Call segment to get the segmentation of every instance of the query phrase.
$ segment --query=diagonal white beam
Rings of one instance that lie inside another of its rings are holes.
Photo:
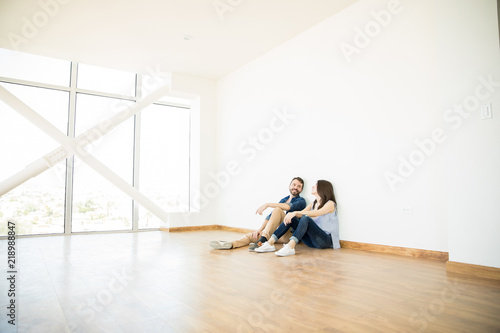
[[[79,149],[83,149],[87,145],[103,136],[124,121],[159,99],[165,95],[170,89],[168,84],[145,97],[127,109],[100,123],[83,133],[76,138]],[[0,196],[8,192],[31,178],[37,176],[74,153],[67,150],[69,147],[63,145],[30,164],[27,167],[0,183]],[[4,88],[0,86],[0,98],[10,105],[15,110],[22,110],[24,103],[17,99]],[[59,132],[55,138],[52,134],[51,136],[58,141],[57,137],[62,139],[63,132]],[[51,123],[42,125],[48,127],[50,131],[53,131]],[[45,120],[41,115],[36,114],[39,119]]]
[[[32,123],[61,144],[61,146],[40,159],[29,165],[24,169],[0,183],[0,196],[4,194],[33,177],[47,170],[68,156],[73,154],[77,156],[97,172],[108,180],[129,196],[154,214],[163,221],[167,221],[168,213],[158,206],[99,161],[84,149],[85,146],[98,139],[107,133],[127,119],[164,96],[170,89],[170,85],[165,85],[147,96],[125,110],[93,127],[81,135],[74,139],[67,136],[14,95],[4,88],[0,86],[0,99]]]

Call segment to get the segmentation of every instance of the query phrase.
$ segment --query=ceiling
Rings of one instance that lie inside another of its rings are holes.
[[[157,71],[186,73],[217,80],[323,20],[337,13],[357,0],[142,0],[0,0],[0,47],[95,65],[137,72]],[[190,40],[185,40],[186,35],[193,36]]]

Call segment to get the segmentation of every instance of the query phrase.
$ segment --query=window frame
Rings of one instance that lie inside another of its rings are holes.
[[[135,74],[135,96],[129,96],[110,93],[86,89],[77,88],[78,67],[78,63],[72,61],[70,64],[70,80],[67,86],[63,86],[19,79],[0,76],[0,82],[15,84],[31,87],[42,88],[67,92],[69,93],[68,117],[68,123],[66,135],[71,138],[75,138],[76,118],[77,94],[82,94],[119,99],[129,101],[136,103],[142,98],[143,85],[142,84],[143,76],[150,78],[149,74]],[[44,234],[20,235],[18,236],[27,237],[46,235],[63,235],[93,233],[120,232],[132,232],[144,230],[157,230],[160,228],[147,228],[139,229],[139,216],[138,211],[140,204],[132,198],[131,216],[132,224],[132,230],[72,232],[73,206],[74,176],[75,157],[71,154],[66,160],[65,186],[64,229],[64,233]],[[191,163],[192,157],[192,142],[193,138],[192,127],[192,108],[187,98],[185,104],[174,98],[175,102],[169,102],[163,98],[151,104],[153,104],[185,109],[189,114],[189,165],[188,189],[189,193],[188,212],[193,210],[192,199],[191,201],[192,169]],[[134,125],[133,142],[133,171],[132,186],[138,189],[140,180],[140,149],[141,127],[141,111],[133,116]],[[6,236],[0,236],[1,239]]]

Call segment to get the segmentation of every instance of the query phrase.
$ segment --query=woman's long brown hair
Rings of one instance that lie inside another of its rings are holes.
[[[332,184],[328,181],[324,180],[318,180],[317,183],[317,194],[319,195],[321,199],[321,203],[319,207],[316,209],[320,209],[330,200],[331,200],[337,205],[334,193]],[[317,200],[315,200],[313,204],[313,208],[317,204]]]

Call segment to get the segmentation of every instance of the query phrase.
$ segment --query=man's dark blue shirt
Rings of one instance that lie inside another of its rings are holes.
[[[289,199],[290,195],[289,195],[279,201],[279,203],[285,203],[289,204],[290,208],[287,212],[299,211],[303,210],[306,206],[306,202],[305,199],[299,196],[293,197],[290,202],[286,203],[288,199]],[[271,215],[270,213],[266,218],[268,221]]]

